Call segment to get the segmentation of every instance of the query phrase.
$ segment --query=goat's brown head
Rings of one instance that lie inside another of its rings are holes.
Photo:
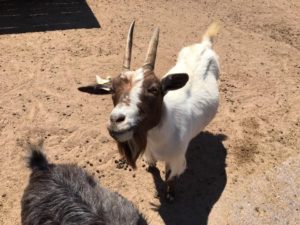
[[[167,75],[161,80],[155,75],[154,70],[157,49],[159,37],[159,28],[156,29],[151,39],[145,61],[143,66],[136,70],[130,70],[132,41],[134,26],[134,22],[132,22],[128,34],[122,72],[117,76],[113,78],[106,83],[98,77],[98,84],[90,86],[80,87],[78,90],[94,94],[103,93],[103,91],[107,91],[111,93],[114,107],[111,113],[107,128],[111,136],[117,141],[119,151],[126,159],[129,164],[134,167],[137,159],[144,151],[147,143],[147,132],[152,128],[159,124],[162,115],[163,99],[164,95],[170,90],[175,90],[184,86],[188,80],[188,75],[184,73]]]

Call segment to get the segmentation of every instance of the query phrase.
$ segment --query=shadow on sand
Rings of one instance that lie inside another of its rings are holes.
[[[187,164],[188,168],[182,176],[178,179],[176,189],[176,199],[174,203],[170,204],[167,203],[164,198],[164,194],[165,186],[158,170],[152,171],[153,178],[160,198],[160,206],[156,208],[166,225],[207,225],[209,214],[213,206],[219,199],[226,185],[227,179],[225,168],[227,163],[225,163],[227,151],[222,143],[226,138],[226,136],[222,134],[215,135],[208,132],[202,132],[191,141],[187,154]]]
[[[43,31],[71,29],[88,28],[100,28],[100,25],[85,0],[0,0],[0,34],[8,34]]]

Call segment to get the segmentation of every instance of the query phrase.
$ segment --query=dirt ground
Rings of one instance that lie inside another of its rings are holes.
[[[26,152],[22,146],[28,138],[45,137],[45,151],[53,163],[77,163],[95,175],[102,185],[121,194],[135,203],[151,224],[185,225],[286,224],[298,224],[300,220],[300,140],[300,2],[296,0],[254,0],[250,1],[234,0],[181,1],[173,0],[134,1],[88,0],[87,3],[102,28],[57,30],[42,32],[24,32],[0,35],[0,225],[20,225],[20,199],[28,180],[29,171],[25,167],[23,158]],[[128,27],[132,19],[136,20],[133,55],[133,68],[140,66],[145,56],[148,43],[154,27],[160,26],[161,32],[155,73],[162,75],[172,66],[181,47],[200,41],[205,28],[213,21],[218,20],[222,27],[215,43],[215,50],[220,55],[221,72],[220,79],[221,101],[218,114],[211,124],[192,141],[188,153],[188,169],[180,179],[177,189],[177,201],[170,205],[157,195],[162,189],[163,166],[159,163],[160,173],[153,177],[145,171],[140,159],[137,171],[117,169],[115,162],[119,157],[115,144],[106,131],[106,122],[112,106],[110,95],[94,96],[77,91],[78,86],[93,82],[95,74],[115,76],[120,70]],[[83,17],[81,23],[86,23],[88,19]],[[1,8],[1,14],[7,9]]]

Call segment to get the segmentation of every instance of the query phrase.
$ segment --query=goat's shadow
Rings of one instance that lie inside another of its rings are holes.
[[[100,25],[87,3],[86,0],[0,0],[0,34],[12,34],[30,32],[35,32],[55,30],[77,29],[82,28],[100,28]]]
[[[219,199],[226,185],[227,179],[225,168],[226,166],[225,160],[226,160],[227,151],[222,143],[226,138],[226,136],[222,134],[215,135],[209,132],[202,132],[191,141],[187,154],[187,164],[188,168],[182,176],[178,179],[176,189],[176,199],[174,203],[170,204],[165,201],[164,194],[165,186],[158,170],[153,170],[152,173],[153,177],[160,200],[160,206],[154,209],[157,210],[166,225],[181,225],[185,224],[192,225],[207,225],[209,214],[213,206]]]

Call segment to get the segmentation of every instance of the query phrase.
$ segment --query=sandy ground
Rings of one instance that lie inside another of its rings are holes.
[[[25,152],[23,145],[27,138],[45,137],[45,149],[50,159],[57,163],[77,163],[95,175],[102,185],[121,194],[135,203],[146,216],[150,224],[186,225],[265,224],[297,224],[300,220],[300,140],[300,2],[296,0],[261,0],[245,1],[239,0],[185,1],[139,0],[133,1],[87,0],[88,5],[102,27],[91,29],[75,29],[0,35],[0,225],[20,225],[20,199],[28,180],[29,171],[25,167],[23,159]],[[188,169],[179,181],[177,201],[171,206],[157,196],[162,187],[163,168],[159,165],[161,174],[154,177],[145,171],[140,160],[136,171],[117,169],[114,161],[119,158],[115,144],[106,131],[106,121],[112,105],[109,95],[93,96],[76,91],[78,86],[93,82],[96,74],[111,76],[118,74],[121,67],[126,33],[132,19],[137,19],[134,40],[133,67],[141,66],[153,28],[159,25],[161,32],[156,71],[161,76],[172,66],[181,47],[198,42],[209,23],[215,20],[221,21],[222,29],[215,43],[215,49],[220,56],[221,70],[220,82],[221,102],[218,114],[212,123],[191,144],[188,153]]]

